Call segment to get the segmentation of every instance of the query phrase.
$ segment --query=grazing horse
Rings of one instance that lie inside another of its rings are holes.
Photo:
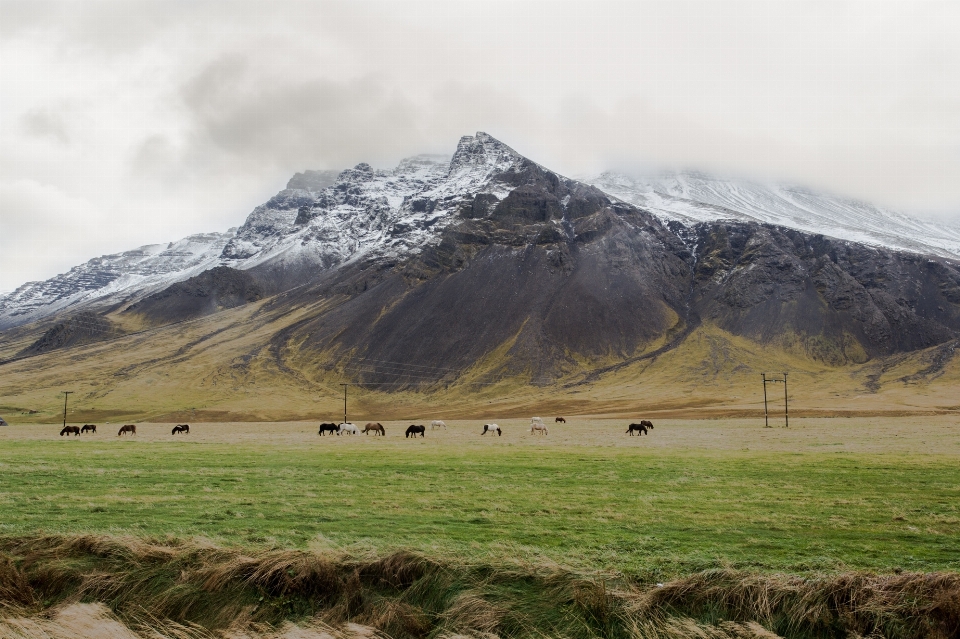
[[[120,428],[118,432],[118,436],[128,433],[132,435],[136,435],[136,425],[125,425]]]
[[[189,425],[184,424],[175,426],[172,430],[172,435],[175,435],[179,433],[189,434]]]
[[[385,430],[381,423],[367,423],[363,431],[365,435],[372,431],[373,432],[382,436],[385,436]]]
[[[499,436],[502,436],[502,431],[498,424],[484,424],[484,429],[481,435],[484,435],[488,432],[495,433]]]
[[[566,420],[562,417],[556,417],[555,419],[555,423],[566,423]]]
[[[406,438],[413,437],[415,438],[418,433],[422,438],[425,437],[425,432],[426,428],[422,425],[411,425],[406,429],[405,436]]]
[[[626,432],[633,436],[635,430],[641,435],[648,434],[647,427],[641,420],[641,423],[633,423],[628,426],[628,430]]]
[[[446,429],[447,427],[445,423],[441,420],[433,420],[431,423],[431,430],[434,429],[441,428]]]
[[[335,433],[339,434],[339,428],[337,424],[333,423],[320,423],[318,433],[320,435],[324,435],[328,432],[332,433],[337,432]]]
[[[340,423],[338,431],[338,435],[349,433],[353,435],[359,434],[359,428],[355,424],[351,423]]]
[[[73,426],[64,426],[60,433],[60,436],[69,435],[74,434],[72,435],[80,436],[81,432],[79,427]]]
[[[97,428],[96,425],[88,424],[84,425],[81,429],[81,433],[85,433],[89,431],[89,432],[96,433]]]
[[[542,422],[532,422],[531,424],[530,433],[548,435],[548,429]]]
[[[641,420],[640,424],[651,430],[655,427],[654,426],[651,421],[647,420]]]

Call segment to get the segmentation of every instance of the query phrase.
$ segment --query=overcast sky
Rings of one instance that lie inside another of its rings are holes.
[[[97,255],[239,225],[252,208],[283,187],[290,175],[307,168],[340,169],[364,161],[387,168],[403,157],[423,152],[452,153],[460,136],[482,129],[550,168],[574,177],[616,167],[684,167],[797,182],[960,225],[960,2],[775,2],[477,2],[136,2],[0,2],[0,291],[8,291],[29,280],[44,279]]]

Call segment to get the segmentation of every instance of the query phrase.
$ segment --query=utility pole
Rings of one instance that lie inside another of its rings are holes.
[[[347,383],[342,383],[339,385],[343,386],[344,394],[344,412],[343,423],[348,423],[347,420],[347,387],[351,384]]]
[[[767,382],[765,373],[762,373],[763,385],[764,402],[765,422],[765,428],[769,428],[768,414],[768,410],[767,393],[766,388]]]
[[[783,372],[784,393],[785,405],[785,427],[789,427],[788,399],[787,388],[787,372]]]
[[[72,391],[63,391],[65,396],[64,410],[63,415],[63,427],[66,428],[67,405],[68,396],[74,392]]]

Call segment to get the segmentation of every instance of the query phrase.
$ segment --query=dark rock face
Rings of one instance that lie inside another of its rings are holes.
[[[516,178],[525,182],[484,216],[477,216],[477,197],[472,206],[460,208],[463,220],[444,229],[439,242],[426,247],[416,258],[390,267],[359,267],[303,294],[312,297],[342,293],[350,297],[334,309],[304,323],[281,339],[296,338],[302,352],[334,353],[333,366],[340,357],[365,382],[387,384],[453,379],[442,370],[463,371],[489,358],[484,380],[504,375],[528,376],[534,383],[548,383],[560,375],[577,370],[581,359],[618,361],[635,355],[671,331],[682,331],[689,323],[690,254],[683,242],[646,212],[611,201],[597,190],[556,176],[531,163]],[[384,362],[409,362],[405,369]]]
[[[295,337],[303,353],[325,353],[321,368],[342,367],[365,383],[401,385],[452,381],[477,364],[484,368],[484,382],[507,375],[526,375],[534,383],[547,383],[592,361],[598,366],[630,360],[653,348],[671,348],[704,320],[751,340],[792,348],[820,361],[841,364],[937,345],[960,336],[960,267],[945,260],[892,252],[760,224],[723,222],[671,229],[644,211],[608,199],[600,192],[548,173],[535,165],[520,170],[524,182],[492,209],[479,197],[461,209],[461,221],[446,228],[440,239],[415,258],[402,263],[359,265],[304,293],[309,296],[345,295],[342,304],[278,337],[278,342]]]
[[[56,324],[45,332],[38,340],[17,355],[26,356],[39,354],[62,348],[96,342],[122,336],[123,334],[112,322],[92,312],[83,312]]]
[[[924,348],[950,340],[960,334],[960,311],[956,299],[960,273],[957,265],[942,259],[889,251],[771,226],[741,223],[713,223],[696,226],[698,259],[695,267],[694,304],[700,314],[731,333],[768,343],[793,335],[806,342],[808,354],[834,364]]]
[[[265,296],[264,287],[248,272],[221,266],[206,271],[185,281],[177,283],[130,306],[123,312],[142,315],[154,323],[166,323],[199,317],[259,300]]]
[[[334,184],[340,172],[328,170],[324,171],[312,170],[307,170],[302,173],[297,173],[287,182],[286,189],[300,189],[314,192],[318,192]]]

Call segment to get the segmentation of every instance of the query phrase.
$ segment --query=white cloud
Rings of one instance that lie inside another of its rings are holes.
[[[308,168],[342,168],[364,160],[383,167],[416,152],[452,152],[459,136],[483,129],[545,165],[572,176],[616,165],[667,164],[790,179],[914,212],[960,220],[960,4],[953,2],[515,2],[230,2],[4,2],[0,1],[0,170],[4,178],[0,238],[48,237],[21,255],[22,270],[3,269],[0,290],[12,288],[27,278],[45,277],[93,255],[239,224],[249,210],[281,187],[291,173]],[[82,243],[68,236],[85,223],[50,225],[41,232],[26,230],[38,215],[95,219],[96,233],[84,232]]]

